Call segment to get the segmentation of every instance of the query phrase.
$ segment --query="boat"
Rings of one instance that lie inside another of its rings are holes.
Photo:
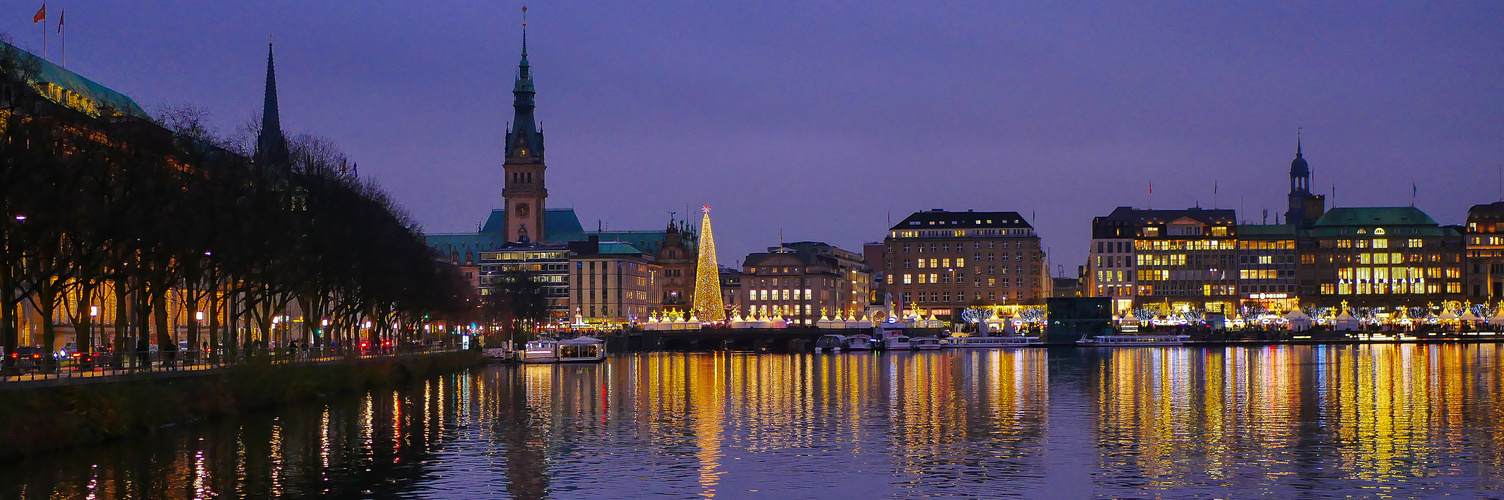
[[[871,335],[861,334],[857,334],[848,338],[847,349],[853,351],[868,351],[873,349],[873,341]]]
[[[827,334],[820,337],[816,340],[814,349],[816,353],[825,352],[839,352],[847,348],[849,340],[844,335],[834,334]]]
[[[524,346],[523,350],[517,353],[517,361],[524,363],[553,363],[558,361],[558,341],[547,339],[540,339],[527,342]]]
[[[939,339],[932,337],[917,337],[910,339],[910,348],[914,350],[938,350],[942,347]]]
[[[1190,335],[1103,335],[1090,338],[1084,337],[1077,341],[1079,346],[1100,347],[1147,347],[1170,346],[1183,346],[1188,339]]]
[[[883,342],[884,349],[892,351],[897,350],[911,350],[911,345],[910,338],[902,335],[894,335],[886,338]]]
[[[576,362],[602,362],[606,357],[606,348],[605,341],[590,337],[579,337],[560,341],[557,344],[556,352],[557,362],[563,363]]]
[[[952,337],[945,340],[943,346],[947,348],[1013,348],[1026,347],[1040,343],[1038,337],[1009,336],[1000,336],[996,337]]]
[[[516,361],[515,352],[507,349],[499,348],[485,348],[482,351],[484,357],[488,363],[504,363]]]

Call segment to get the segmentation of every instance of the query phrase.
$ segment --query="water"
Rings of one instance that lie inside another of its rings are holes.
[[[1504,419],[1496,345],[1382,345],[1094,350],[945,351],[908,354],[774,355],[653,353],[616,356],[599,365],[490,367],[424,381],[409,387],[342,396],[277,412],[165,430],[155,435],[0,466],[0,498],[372,497],[377,498],[632,498],[645,496],[742,498],[1007,497],[1050,498],[1133,497],[1361,497],[1504,496]]]

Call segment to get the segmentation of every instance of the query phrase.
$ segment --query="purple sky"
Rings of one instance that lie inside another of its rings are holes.
[[[854,250],[883,236],[888,220],[929,208],[1036,211],[1035,226],[1068,274],[1085,259],[1090,219],[1121,205],[1148,206],[1151,180],[1156,208],[1212,207],[1214,181],[1220,184],[1218,204],[1258,223],[1263,209],[1282,214],[1297,126],[1302,126],[1317,192],[1335,192],[1338,206],[1409,205],[1412,181],[1420,186],[1417,205],[1445,225],[1461,223],[1470,204],[1499,200],[1499,173],[1504,157],[1504,2],[1330,3],[1130,2],[1029,5],[1016,2],[817,3],[633,2],[536,2],[529,8],[530,54],[538,90],[538,115],[548,136],[549,206],[574,206],[588,229],[604,218],[612,229],[656,228],[685,207],[711,203],[721,264],[785,240],[821,240]],[[500,153],[521,37],[518,2],[138,1],[128,2],[48,2],[49,14],[67,8],[68,68],[136,98],[144,107],[190,103],[211,110],[213,123],[227,133],[261,107],[266,35],[275,34],[283,126],[290,132],[323,134],[341,145],[431,232],[470,231],[501,199]],[[0,25],[22,47],[40,48],[41,28],[29,22],[38,5],[10,2]],[[50,58],[57,61],[56,33],[49,36]]]

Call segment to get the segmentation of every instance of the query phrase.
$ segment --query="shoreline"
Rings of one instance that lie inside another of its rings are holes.
[[[456,352],[376,359],[326,365],[298,366],[247,364],[200,375],[124,380],[100,383],[30,387],[0,391],[0,441],[7,445],[0,449],[0,463],[79,446],[90,445],[128,437],[150,434],[161,428],[265,410],[316,399],[333,393],[397,385],[432,376],[457,372],[480,364],[483,360],[477,351]]]

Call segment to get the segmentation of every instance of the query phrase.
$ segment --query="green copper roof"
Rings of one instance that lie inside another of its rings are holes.
[[[151,118],[133,99],[64,68],[58,66],[17,47],[0,41],[0,46],[7,50],[12,50],[25,63],[36,62],[38,71],[34,77],[37,83],[49,83],[93,102],[96,110],[79,109],[91,115],[98,115],[103,108],[109,108],[116,114],[133,116],[145,119]],[[65,100],[61,104],[68,105]],[[77,110],[76,106],[69,106]]]
[[[1438,225],[1436,221],[1420,210],[1413,207],[1356,207],[1354,208],[1334,208],[1328,211],[1314,223],[1314,227],[1331,226],[1367,226]]]
[[[1356,208],[1335,208],[1327,212],[1303,233],[1310,237],[1433,236],[1454,236],[1459,233],[1453,228],[1443,227],[1425,213],[1413,207],[1360,207]]]

